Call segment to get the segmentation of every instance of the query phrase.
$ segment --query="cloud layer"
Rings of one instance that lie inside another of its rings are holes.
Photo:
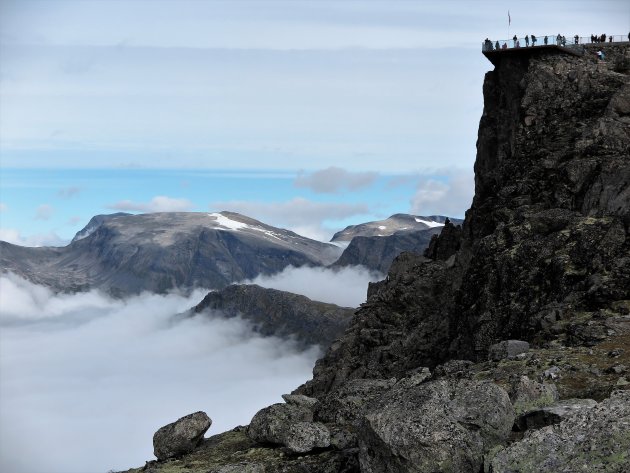
[[[295,179],[294,184],[296,188],[307,188],[318,193],[338,193],[342,191],[353,191],[365,188],[370,186],[375,182],[378,177],[378,173],[374,172],[350,172],[344,169],[337,167],[329,167],[323,170],[317,171],[307,175],[301,174]]]
[[[270,276],[259,276],[251,282],[260,286],[282,290],[304,295],[313,300],[331,303],[347,307],[357,307],[366,300],[368,283],[383,279],[384,275],[367,269],[361,266],[345,267],[335,270],[324,268],[288,267],[280,273]]]
[[[429,176],[421,176],[418,182],[417,190],[411,201],[410,213],[418,215],[443,215],[455,217],[463,217],[466,210],[470,207],[474,193],[474,174],[472,170],[466,171],[450,170],[439,175]]]
[[[229,201],[220,201],[211,203],[209,207],[212,210],[225,210],[237,212],[260,220],[271,225],[288,228],[301,235],[320,240],[330,239],[331,231],[325,228],[325,221],[333,221],[370,213],[367,204],[357,203],[345,203],[317,202],[299,197],[290,200],[282,202]]]
[[[32,247],[51,246],[63,246],[68,245],[69,241],[60,237],[54,232],[52,231],[44,233],[38,233],[27,236],[23,235],[20,231],[12,228],[0,228],[0,240],[8,242],[16,245]]]
[[[120,201],[110,205],[107,207],[114,210],[123,211],[156,212],[171,212],[188,211],[192,210],[194,206],[192,202],[184,198],[173,198],[166,196],[155,196],[148,202],[136,202],[128,200]]]
[[[0,278],[0,382],[0,470],[15,473],[88,473],[139,466],[152,457],[151,435],[160,427],[198,409],[206,411],[213,420],[210,435],[247,423],[258,409],[280,400],[280,394],[291,390],[309,378],[317,354],[315,350],[299,354],[288,342],[256,336],[245,323],[236,319],[225,320],[200,317],[177,321],[172,316],[199,302],[202,292],[189,297],[145,295],[123,301],[110,299],[95,292],[73,295],[54,295],[49,291],[10,275]]]

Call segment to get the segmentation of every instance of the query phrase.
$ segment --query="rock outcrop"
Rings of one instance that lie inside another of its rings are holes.
[[[370,295],[339,344],[334,344],[314,370],[314,379],[300,390],[306,394],[320,396],[349,379],[402,377],[417,366],[433,367],[451,358],[485,359],[491,344],[512,338],[539,345],[553,340],[573,346],[593,345],[618,332],[608,326],[612,319],[630,313],[630,158],[630,75],[604,69],[590,56],[552,54],[535,57],[512,55],[486,75],[484,86],[484,112],[480,123],[477,147],[475,197],[460,232],[443,232],[427,253],[431,261],[405,253],[393,262],[386,281],[371,286]]]
[[[630,464],[630,392],[618,392],[595,407],[586,406],[582,409],[578,409],[561,423],[532,431],[521,441],[514,443],[496,454],[491,463],[490,472],[495,473],[542,471],[553,473],[580,471],[599,472],[619,472],[627,471]]]
[[[200,411],[195,413],[185,416],[172,423],[160,428],[154,435],[153,439],[154,453],[158,460],[164,460],[191,452],[201,443],[203,436],[212,424],[211,420],[206,413]]]
[[[483,464],[484,454],[507,439],[514,421],[514,413],[507,392],[492,383],[482,383],[465,380],[441,380],[408,386],[403,380],[375,402],[364,417],[359,433],[359,459],[362,473],[388,473],[450,471],[455,472],[478,472]]]
[[[303,348],[313,345],[319,345],[326,349],[336,338],[340,337],[353,316],[355,309],[340,307],[332,304],[314,301],[304,296],[278,290],[265,288],[255,285],[233,285],[221,290],[208,293],[202,301],[189,312],[189,314],[205,314],[209,316],[216,314],[222,317],[240,317],[252,323],[256,331],[266,336],[276,336],[295,339]]]

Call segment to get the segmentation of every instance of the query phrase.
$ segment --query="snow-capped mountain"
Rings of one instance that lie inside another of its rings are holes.
[[[331,240],[334,243],[350,242],[355,236],[388,236],[403,231],[411,231],[424,230],[432,228],[442,228],[447,217],[443,216],[418,216],[406,214],[395,214],[384,220],[368,222],[357,225],[348,226],[343,230],[335,234]],[[451,222],[458,224],[462,220],[450,218]]]
[[[124,295],[148,291],[161,293],[175,289],[186,290],[196,287],[217,288],[262,274],[273,274],[290,265],[296,266],[309,265],[317,266],[331,264],[342,251],[334,245],[309,239],[290,231],[270,226],[251,218],[231,212],[209,213],[176,212],[110,216],[93,221],[66,247],[26,248],[0,241],[0,267],[36,283],[48,286],[58,291],[76,291],[97,288],[114,295]]]

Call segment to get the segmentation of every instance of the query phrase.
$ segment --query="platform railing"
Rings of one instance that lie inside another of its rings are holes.
[[[555,35],[537,36],[533,36],[523,37],[515,39],[493,41],[489,40],[482,42],[482,51],[489,51],[522,48],[544,46],[552,45],[566,47],[575,47],[590,44],[612,44],[620,42],[626,42],[630,41],[629,36],[619,35],[606,36],[605,41],[601,41],[602,37],[600,34],[597,41],[593,41],[591,37],[582,37],[578,36],[568,37],[560,35]]]

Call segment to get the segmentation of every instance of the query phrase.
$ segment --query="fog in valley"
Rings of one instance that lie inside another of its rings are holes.
[[[327,302],[346,307],[356,307],[366,300],[368,283],[384,279],[384,275],[361,266],[344,267],[333,270],[325,268],[294,267],[290,266],[279,273],[269,276],[259,276],[250,282],[264,287],[277,289],[304,295],[313,300]]]
[[[281,402],[281,394],[289,392],[311,377],[312,368],[321,351],[316,347],[300,352],[292,342],[258,336],[245,321],[238,319],[211,319],[204,316],[182,319],[173,316],[197,304],[208,291],[199,289],[189,296],[144,294],[124,300],[116,300],[95,291],[77,294],[56,294],[10,274],[0,277],[0,470],[16,473],[91,473],[140,466],[152,458],[152,435],[160,427],[198,409],[207,412],[214,422],[206,436],[249,423],[256,411],[272,403]],[[258,278],[255,282],[262,285],[302,293],[311,298],[355,307],[364,301],[368,282],[377,276],[359,268],[338,270],[289,268],[276,276]]]

